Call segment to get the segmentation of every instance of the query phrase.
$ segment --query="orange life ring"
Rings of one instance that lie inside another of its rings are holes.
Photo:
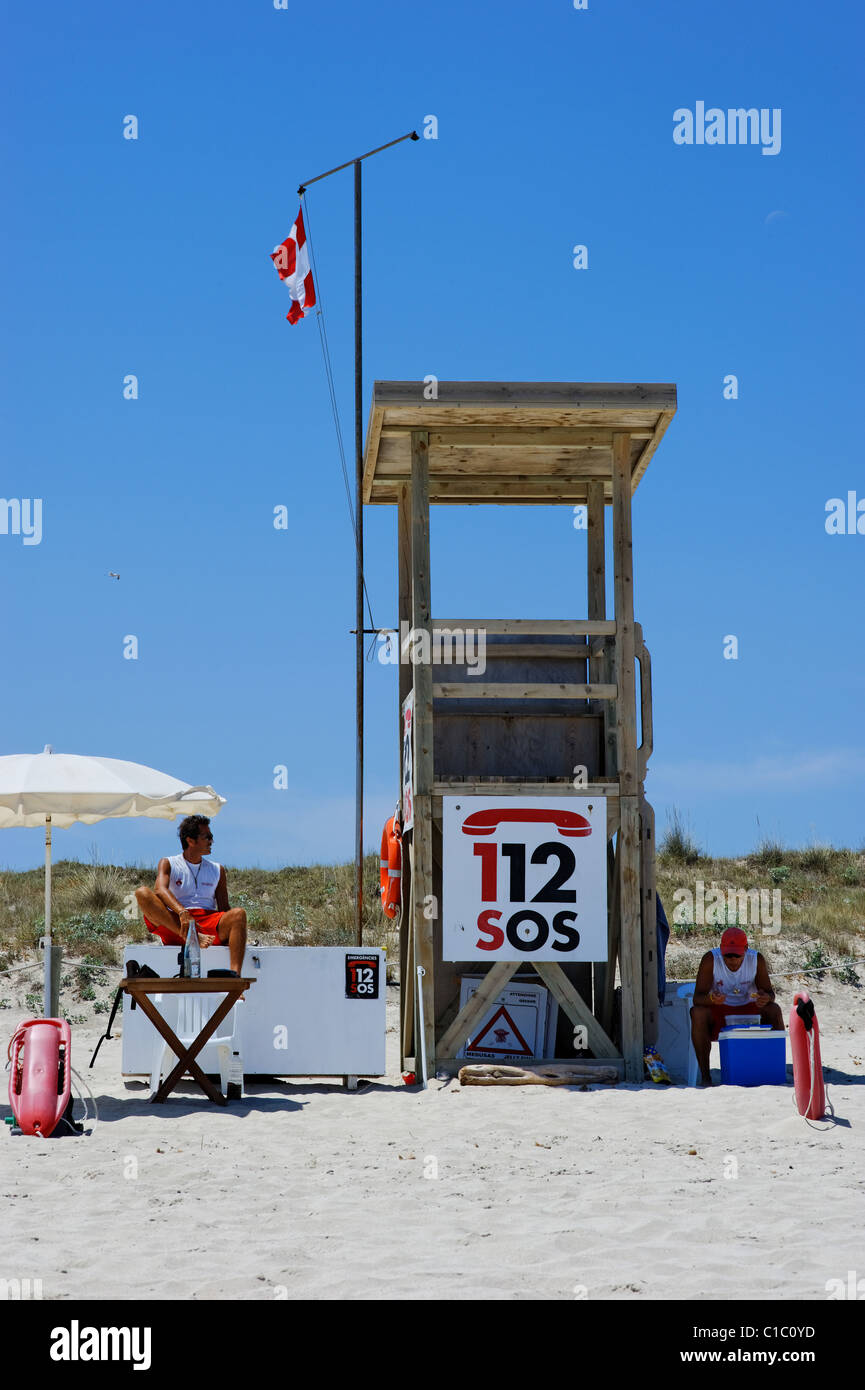
[[[400,905],[401,893],[401,829],[395,814],[385,824],[382,836],[380,854],[380,871],[381,903],[384,914],[391,919],[395,918]]]

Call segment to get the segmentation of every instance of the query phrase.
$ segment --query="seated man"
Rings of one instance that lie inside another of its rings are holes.
[[[246,912],[240,908],[230,909],[225,868],[218,863],[204,860],[203,856],[210,854],[213,840],[208,817],[192,814],[183,820],[178,831],[183,853],[159,860],[155,889],[139,888],[135,894],[147,928],[167,945],[185,946],[190,918],[195,921],[202,949],[217,942],[229,946],[231,971],[241,976],[247,931]]]
[[[720,949],[714,948],[703,956],[698,970],[691,1014],[692,1040],[701,1075],[701,1086],[712,1086],[709,1064],[711,1042],[717,1039],[727,1015],[759,1015],[762,1022],[777,1030],[784,1030],[783,1016],[775,998],[764,957],[754,949],[749,949],[746,934],[739,928],[727,928],[721,938]]]

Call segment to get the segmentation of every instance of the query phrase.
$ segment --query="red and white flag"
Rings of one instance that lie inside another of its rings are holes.
[[[286,319],[293,324],[303,317],[315,305],[316,299],[301,208],[288,237],[270,254],[280,277],[287,285],[291,300],[291,307]]]

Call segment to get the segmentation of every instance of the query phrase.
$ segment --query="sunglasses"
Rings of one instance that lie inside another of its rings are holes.
[[[728,952],[723,954],[723,959],[727,960],[736,959],[740,959],[743,957],[743,953],[739,952]]]

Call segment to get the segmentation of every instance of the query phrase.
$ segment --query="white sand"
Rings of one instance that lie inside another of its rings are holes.
[[[860,991],[827,980],[814,986],[835,1123],[807,1124],[792,1104],[792,1087],[700,1091],[644,1085],[583,1092],[542,1087],[461,1088],[458,1082],[432,1082],[427,1093],[406,1090],[399,1076],[396,1040],[397,990],[389,988],[389,1077],[353,1095],[331,1082],[251,1083],[243,1101],[215,1108],[189,1082],[165,1106],[150,1106],[144,1086],[121,1079],[121,1041],[104,1042],[94,1071],[86,1070],[99,1028],[73,1027],[73,1065],[91,1083],[100,1118],[93,1137],[42,1140],[0,1133],[3,1233],[0,1278],[41,1279],[43,1298],[272,1298],[727,1299],[824,1299],[827,1280],[865,1274],[863,1245],[865,1053]],[[23,1013],[6,1009],[0,1015],[3,1047]]]

